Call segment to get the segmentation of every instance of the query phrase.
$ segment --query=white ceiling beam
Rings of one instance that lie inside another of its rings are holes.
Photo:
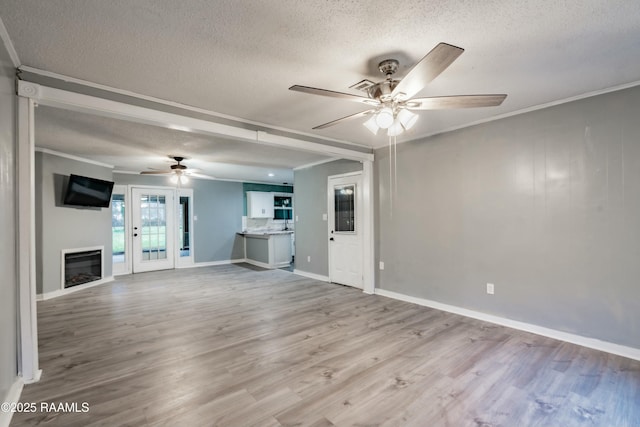
[[[49,87],[26,81],[18,81],[18,95],[34,100],[39,105],[47,106],[145,124],[200,134],[234,139],[248,142],[272,145],[278,147],[310,152],[359,161],[373,161],[373,154],[348,149],[299,139],[270,134],[263,131],[256,131],[152,109]]]

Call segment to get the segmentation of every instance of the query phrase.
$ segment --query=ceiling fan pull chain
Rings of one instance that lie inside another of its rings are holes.
[[[394,190],[397,197],[398,192],[397,179],[397,136],[393,136],[394,148]]]

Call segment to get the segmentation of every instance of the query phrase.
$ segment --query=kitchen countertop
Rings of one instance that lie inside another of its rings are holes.
[[[266,231],[237,232],[238,235],[249,237],[268,238],[268,236],[273,235],[293,234],[295,230],[270,230]]]

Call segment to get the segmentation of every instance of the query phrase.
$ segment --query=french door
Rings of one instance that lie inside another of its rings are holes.
[[[171,189],[139,188],[133,187],[132,192],[132,209],[131,234],[133,258],[133,273],[167,269],[173,269],[175,264],[174,236],[175,238],[174,221],[175,206],[174,199],[175,191]]]
[[[329,277],[331,282],[362,288],[363,284],[363,234],[364,228],[362,222],[362,173],[328,177],[329,247]]]

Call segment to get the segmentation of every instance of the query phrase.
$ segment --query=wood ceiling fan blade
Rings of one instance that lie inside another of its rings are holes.
[[[362,103],[370,105],[376,106],[380,104],[377,100],[365,97],[345,93],[322,89],[298,85],[294,85],[289,88],[289,90],[334,98],[342,99],[354,102]]]
[[[417,98],[411,99],[406,102],[406,108],[413,110],[427,110],[446,109],[469,108],[484,107],[499,106],[508,95],[502,94],[489,94],[487,95],[468,95],[446,96],[437,97]]]
[[[174,173],[171,171],[143,171],[139,173],[141,174],[146,175],[158,174],[156,175],[169,175]]]
[[[338,124],[342,122],[361,117],[363,117],[375,111],[375,110],[371,109],[373,110],[368,110],[347,116],[341,118],[321,125],[317,126],[313,128],[314,130],[318,129],[322,129]]]
[[[444,43],[440,43],[428,53],[428,54],[411,69],[392,91],[391,96],[394,97],[401,93],[405,94],[404,99],[408,99],[415,95],[453,63],[464,51],[462,48]]]

